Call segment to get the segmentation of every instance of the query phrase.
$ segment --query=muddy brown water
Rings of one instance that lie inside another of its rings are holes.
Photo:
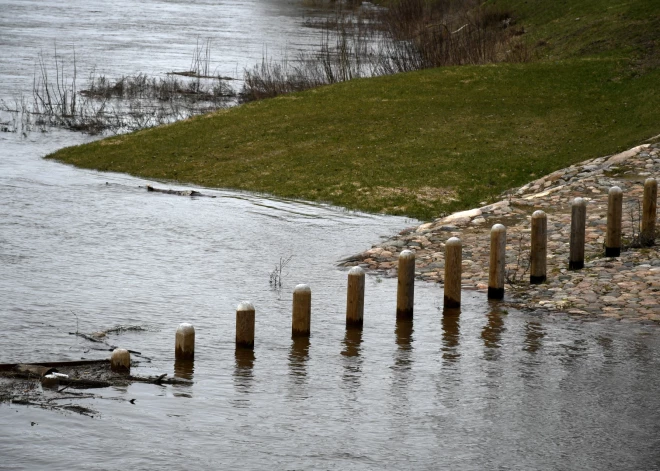
[[[417,284],[414,324],[395,322],[396,280],[367,276],[364,332],[345,332],[344,323],[346,272],[336,268],[336,262],[411,224],[411,220],[348,212],[339,208],[221,190],[203,189],[215,199],[147,193],[146,184],[183,190],[187,187],[77,169],[41,159],[47,152],[88,140],[78,135],[56,131],[23,137],[0,132],[0,363],[106,357],[92,343],[68,333],[77,330],[88,333],[121,325],[142,325],[146,330],[110,334],[107,342],[140,351],[154,360],[140,363],[136,375],[176,374],[193,379],[192,386],[133,385],[96,391],[98,397],[68,402],[95,410],[93,419],[67,410],[54,411],[6,403],[0,405],[0,469],[285,469],[594,469],[660,470],[660,333],[656,326],[582,321],[565,316],[524,313],[490,304],[483,293],[465,292],[462,312],[443,316],[440,286]],[[4,1],[0,1],[0,79],[3,99],[29,89],[36,53],[75,44],[81,70],[90,65],[111,76],[137,72],[160,73],[187,67],[196,36],[216,41],[219,72],[226,76],[260,58],[263,50],[318,42],[303,25],[303,16],[320,14],[310,3],[263,1]],[[313,291],[312,336],[308,342],[290,340],[291,290],[304,281]],[[254,303],[257,311],[255,354],[234,355],[234,308],[243,299]],[[173,362],[174,332],[179,322],[191,322],[197,328],[197,352],[193,369]],[[269,287],[269,274],[280,258],[294,255],[280,292]]]

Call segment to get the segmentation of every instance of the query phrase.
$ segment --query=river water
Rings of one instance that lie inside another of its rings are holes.
[[[42,159],[43,154],[90,139],[64,130],[26,136],[0,132],[0,363],[106,357],[93,344],[69,332],[91,332],[123,325],[139,325],[146,329],[110,335],[108,342],[142,352],[146,356],[134,374],[174,374],[173,333],[180,322],[191,322],[198,334],[192,386],[135,385],[98,391],[100,397],[74,402],[94,409],[94,417],[9,404],[0,405],[0,469],[263,469],[591,469],[660,469],[660,337],[657,327],[609,322],[586,323],[566,316],[523,313],[488,303],[483,293],[466,292],[461,313],[443,313],[441,287],[417,284],[414,324],[395,323],[396,280],[367,276],[364,332],[345,332],[344,322],[346,272],[336,268],[337,261],[416,221],[355,213],[332,207],[222,190],[199,189],[217,198],[191,198],[145,192],[144,185],[188,188],[112,174],[81,170]],[[75,44],[79,70],[91,67],[113,76],[140,71],[157,74],[187,68],[196,37],[212,39],[219,72],[227,76],[259,60],[265,48],[280,55],[287,47],[308,47],[318,42],[313,30],[302,27],[303,17],[323,14],[316,6],[294,1],[14,1],[0,0],[0,95],[6,99],[29,90],[37,54],[57,42],[59,50]],[[308,343],[290,341],[291,291],[297,283],[309,283],[313,294],[312,337]],[[234,309],[242,300],[254,302],[257,312],[255,357],[234,356]],[[280,258],[292,256],[280,290],[272,290],[268,277]]]

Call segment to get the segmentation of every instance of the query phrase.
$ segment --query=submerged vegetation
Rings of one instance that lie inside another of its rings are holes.
[[[449,211],[473,206],[531,179],[582,160],[616,152],[657,134],[660,120],[660,58],[658,0],[621,3],[606,0],[547,3],[540,0],[494,0],[478,5],[462,2],[425,2],[402,0],[386,13],[402,20],[394,35],[383,21],[368,34],[391,38],[398,49],[414,51],[404,61],[396,62],[397,53],[381,54],[400,69],[413,72],[362,79],[377,70],[378,54],[357,64],[355,51],[369,42],[360,40],[362,28],[354,18],[335,22],[341,34],[327,36],[315,61],[295,60],[288,64],[267,61],[247,74],[244,99],[272,96],[308,87],[296,85],[301,77],[317,84],[335,84],[251,103],[174,124],[59,151],[50,157],[88,168],[125,172],[150,178],[179,180],[209,186],[243,189],[337,204],[353,209],[406,215],[427,219]],[[422,48],[434,41],[441,46],[422,54]],[[471,42],[461,39],[463,31],[472,36]]]
[[[189,71],[169,74],[164,78],[150,76],[140,73],[120,77],[114,80],[91,71],[84,85],[80,88],[75,52],[68,61],[55,49],[52,59],[40,54],[38,58],[31,96],[21,96],[10,103],[0,102],[0,110],[11,116],[11,121],[4,123],[1,129],[6,132],[27,133],[36,129],[46,131],[53,127],[85,132],[92,135],[104,133],[123,133],[173,122],[225,107],[228,101],[235,98],[236,93],[226,82],[227,78],[209,75],[210,52],[208,42],[204,49],[197,45],[193,54],[193,60]]]

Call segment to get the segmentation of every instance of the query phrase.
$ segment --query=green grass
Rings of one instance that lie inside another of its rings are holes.
[[[490,0],[489,3],[511,11],[518,22],[524,26],[527,33],[526,37],[540,58],[549,59],[591,56],[595,55],[625,57],[633,61],[633,66],[646,67],[657,67],[660,63],[660,0],[555,0],[551,1],[533,0]]]
[[[533,63],[443,68],[345,83],[250,104],[182,122],[59,151],[49,157],[83,167],[122,172],[150,178],[271,193],[281,196],[329,202],[349,208],[429,219],[450,211],[471,207],[531,179],[582,160],[623,150],[660,132],[660,69],[655,64],[655,50],[644,49],[648,41],[656,41],[658,2],[632,1],[624,4],[609,0],[558,2],[508,0],[497,2],[516,11],[518,25],[524,24],[532,44],[546,42],[535,48],[542,60]],[[581,36],[579,22],[599,27]],[[620,25],[636,25],[637,34]]]

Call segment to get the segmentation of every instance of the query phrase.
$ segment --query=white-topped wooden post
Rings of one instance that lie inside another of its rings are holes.
[[[350,269],[348,273],[347,303],[346,312],[346,327],[357,327],[361,328],[363,325],[364,299],[365,285],[365,274],[363,269],[357,266]]]
[[[649,178],[645,180],[644,190],[642,216],[641,237],[641,244],[644,246],[650,246],[654,245],[655,239],[655,226],[657,215],[657,182],[655,178]]]
[[[130,353],[127,349],[117,348],[112,352],[111,359],[111,369],[116,372],[130,372]]]
[[[570,244],[569,270],[578,270],[584,268],[585,246],[586,214],[586,202],[582,197],[577,197],[572,201],[571,208],[571,221]]]
[[[530,284],[539,284],[546,281],[547,240],[547,217],[545,211],[537,210],[532,214],[531,223],[531,239]]]
[[[398,274],[397,297],[397,306],[396,319],[410,319],[413,317],[414,295],[415,263],[415,254],[409,250],[403,250],[400,254],[398,260]]]
[[[503,299],[504,295],[505,270],[506,256],[506,227],[501,224],[495,224],[491,230],[490,257],[489,270],[488,299]]]
[[[616,257],[620,256],[621,246],[622,205],[623,192],[618,186],[610,187],[608,195],[607,229],[606,233],[605,250],[605,257]]]
[[[235,340],[236,348],[254,348],[255,324],[255,307],[249,302],[242,302],[237,306],[236,315],[236,338]]]
[[[292,337],[310,337],[311,315],[311,288],[305,284],[300,284],[295,287],[293,294],[292,323]]]
[[[175,340],[175,360],[194,360],[195,340],[195,329],[190,323],[181,323],[176,331]]]
[[[461,288],[462,266],[462,243],[460,239],[456,237],[452,237],[445,243],[445,263],[444,298],[444,307],[451,308],[459,307],[461,303]]]

